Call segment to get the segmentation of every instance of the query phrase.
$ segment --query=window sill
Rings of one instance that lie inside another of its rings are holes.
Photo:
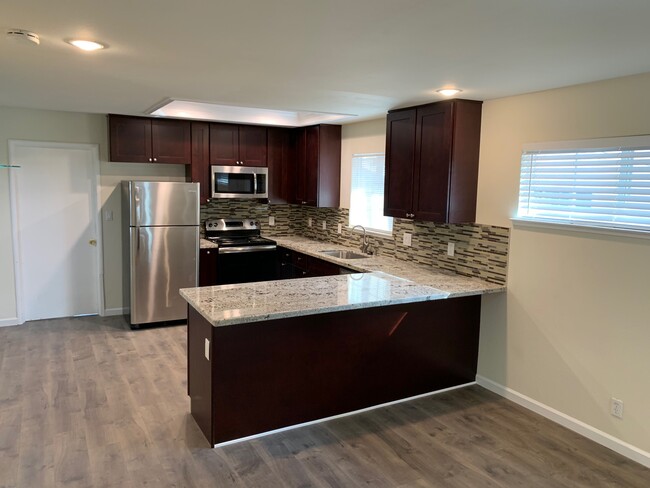
[[[514,227],[531,228],[535,228],[549,230],[557,230],[581,233],[622,237],[633,238],[650,239],[650,231],[637,230],[633,229],[625,229],[592,225],[563,222],[549,220],[531,219],[518,217],[510,219]]]
[[[392,239],[393,235],[392,231],[383,231],[372,229],[366,229],[366,235],[388,239]],[[353,230],[351,226],[348,226],[347,229],[352,232],[362,235],[363,231],[357,228]]]

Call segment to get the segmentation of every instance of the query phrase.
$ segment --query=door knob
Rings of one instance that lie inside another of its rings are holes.
[[[89,244],[93,246],[96,246],[97,244],[97,240],[95,239],[91,239],[90,241],[89,239]]]

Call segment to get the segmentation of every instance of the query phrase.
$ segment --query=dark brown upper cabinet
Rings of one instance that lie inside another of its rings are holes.
[[[191,122],[191,181],[200,183],[200,203],[206,203],[211,197],[211,187],[210,164],[209,152],[210,148],[210,124],[205,122]]]
[[[390,111],[387,118],[386,164],[384,214],[389,216],[445,223],[467,223],[475,221],[481,112],[482,101],[452,100]]]
[[[267,153],[269,184],[268,187],[269,202],[273,204],[285,203],[289,203],[294,201],[292,192],[294,188],[293,179],[295,172],[294,164],[295,156],[295,142],[294,133],[292,129],[277,127],[268,127],[268,149]]]
[[[318,207],[338,207],[340,198],[341,138],[341,126],[321,124],[319,125],[295,129],[295,161],[294,196],[293,203]]]
[[[267,127],[217,123],[210,123],[210,163],[214,165],[238,165],[262,167],[267,166]]]
[[[109,119],[110,161],[117,162],[133,162],[179,164],[191,164],[190,122],[185,120],[160,119],[117,115],[110,114]]]

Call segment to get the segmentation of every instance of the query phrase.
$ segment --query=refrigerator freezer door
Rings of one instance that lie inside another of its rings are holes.
[[[198,183],[165,182],[123,181],[125,198],[123,204],[128,205],[129,226],[136,227],[185,225],[194,226],[199,225],[200,221],[199,212],[199,188]]]
[[[175,227],[150,227],[130,228],[131,265],[130,278],[130,324],[139,324],[162,321],[185,319],[187,315],[187,304],[179,293],[179,288],[198,287],[198,252],[199,230],[198,226],[179,226]]]

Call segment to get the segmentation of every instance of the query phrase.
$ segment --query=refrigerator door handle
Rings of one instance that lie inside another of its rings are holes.
[[[140,188],[136,184],[135,189],[135,193],[134,197],[135,203],[135,226],[136,230],[137,250],[139,250],[140,246],[140,229],[141,211],[141,207]]]

